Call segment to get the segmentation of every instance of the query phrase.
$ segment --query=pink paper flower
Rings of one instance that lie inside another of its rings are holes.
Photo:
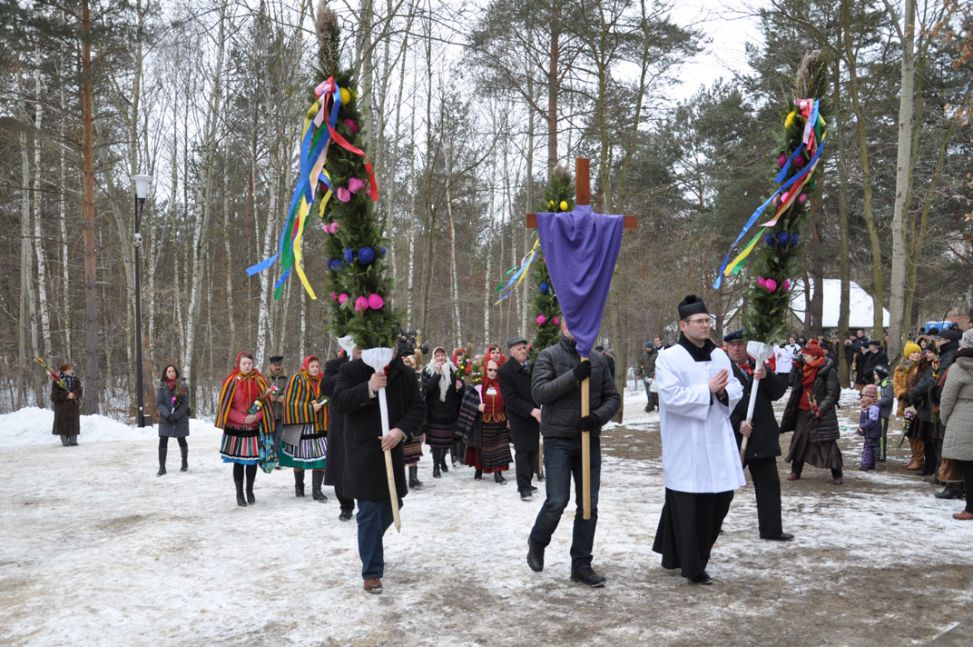
[[[361,296],[356,298],[354,308],[355,312],[362,312],[368,309],[368,300],[365,296]]]
[[[807,202],[808,198],[808,196],[803,192],[798,195],[797,201],[802,205],[803,205]]]
[[[374,310],[378,310],[382,308],[384,304],[384,300],[378,293],[373,293],[368,296],[367,302],[369,307]]]
[[[758,276],[757,280],[757,284],[761,287],[766,287],[766,280],[764,277]]]
[[[556,316],[551,319],[551,325],[554,326],[559,326],[560,321],[558,316]]]
[[[776,291],[778,286],[776,280],[771,278],[766,279],[764,287],[770,292],[772,293]]]
[[[806,161],[803,155],[798,155],[793,162],[794,166],[799,169],[805,167]]]
[[[789,291],[791,286],[789,279],[784,279],[782,285],[783,292],[784,291]]]
[[[775,207],[779,204],[780,198],[779,194],[773,196],[772,203]]]
[[[353,120],[349,118],[347,118],[342,121],[346,126],[352,133],[356,133],[359,131],[359,127],[357,123]]]
[[[351,194],[348,189],[344,187],[339,187],[336,192],[336,196],[341,202],[346,203],[350,201]]]
[[[356,193],[364,187],[365,185],[364,181],[357,177],[353,177],[348,180],[348,190],[352,193]]]
[[[786,153],[782,152],[778,157],[777,159],[778,167],[782,169],[785,164],[787,159]]]
[[[547,322],[547,318],[544,314],[540,314],[536,317],[535,321],[538,326],[542,326]]]
[[[350,298],[348,294],[344,293],[342,293],[338,295],[337,300],[339,304],[340,305],[344,305],[346,301]]]
[[[337,293],[332,291],[329,296],[329,298],[333,301],[338,301],[338,297]]]

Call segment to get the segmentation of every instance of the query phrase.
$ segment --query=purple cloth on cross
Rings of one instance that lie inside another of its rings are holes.
[[[615,265],[620,249],[624,225],[624,216],[593,213],[590,205],[577,205],[571,213],[536,213],[536,220],[542,249],[560,307],[570,330],[577,342],[577,350],[580,356],[589,357],[598,335]]]

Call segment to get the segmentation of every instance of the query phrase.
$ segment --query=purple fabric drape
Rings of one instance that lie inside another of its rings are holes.
[[[571,213],[536,213],[537,225],[542,249],[560,307],[570,330],[577,342],[579,356],[588,357],[597,339],[616,261],[619,254],[624,225],[624,216],[593,213],[590,205],[578,205]]]

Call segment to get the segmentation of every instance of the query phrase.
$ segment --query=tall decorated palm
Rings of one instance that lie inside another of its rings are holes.
[[[749,310],[746,324],[752,339],[771,342],[785,337],[788,325],[791,292],[799,263],[799,251],[803,236],[802,230],[810,213],[811,200],[816,191],[815,181],[828,137],[826,118],[827,69],[818,50],[804,56],[797,74],[793,101],[783,119],[783,134],[774,158],[775,176],[775,191],[748,219],[721,266],[714,288],[718,288],[724,276],[739,274],[750,259],[748,296]],[[748,234],[753,235],[742,248],[736,249]],[[759,222],[766,212],[772,214],[765,222]],[[755,232],[750,231],[759,223]]]
[[[392,283],[386,267],[386,249],[379,221],[373,207],[377,196],[372,169],[365,154],[365,140],[352,70],[339,68],[339,29],[336,15],[321,2],[316,18],[316,29],[319,46],[319,86],[332,84],[340,102],[336,110],[326,100],[324,107],[335,120],[324,169],[329,183],[320,185],[317,211],[321,216],[325,233],[333,331],[336,336],[352,335],[360,348],[393,347],[400,330],[399,318],[389,302]],[[316,96],[308,113],[316,112],[322,108],[320,96]]]
[[[562,315],[546,263],[543,258],[542,252],[538,250],[538,257],[534,264],[533,276],[534,296],[533,304],[536,329],[532,344],[535,353],[556,343],[558,337],[560,320]],[[574,207],[574,183],[570,173],[564,166],[557,166],[552,172],[544,197],[545,203],[542,210],[559,213],[571,212]]]

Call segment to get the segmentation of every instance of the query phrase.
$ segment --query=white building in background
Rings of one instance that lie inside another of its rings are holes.
[[[870,329],[873,324],[873,297],[854,281],[849,281],[849,328],[859,328]],[[825,330],[837,328],[840,308],[840,291],[841,283],[840,279],[823,279],[823,299],[822,326]],[[803,323],[805,319],[806,302],[805,297],[805,288],[803,280],[798,280],[792,288],[790,308],[797,320]],[[887,328],[890,324],[890,312],[883,307],[883,326]]]

